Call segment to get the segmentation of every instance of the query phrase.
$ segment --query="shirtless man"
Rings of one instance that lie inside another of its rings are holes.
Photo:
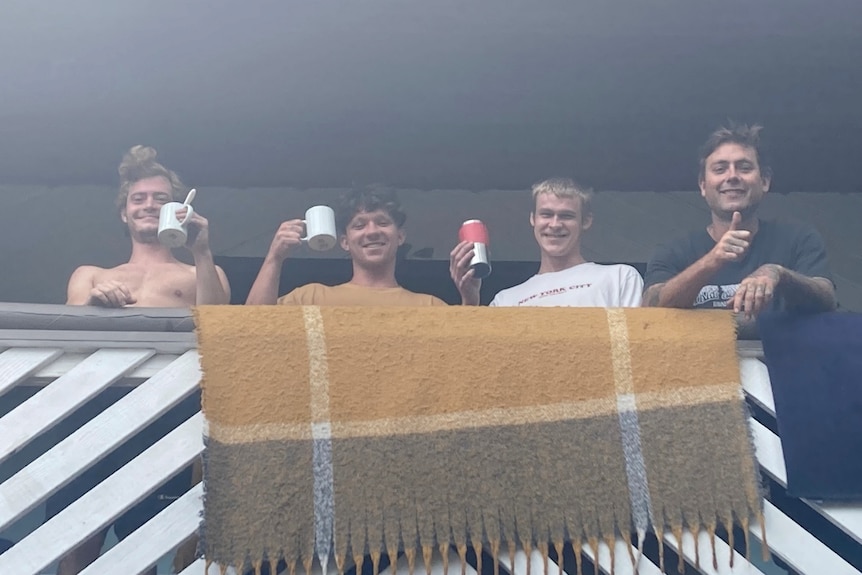
[[[92,266],[82,266],[76,269],[69,281],[67,291],[67,305],[91,305],[114,308],[131,306],[152,307],[181,307],[205,304],[228,304],[230,297],[230,288],[224,271],[214,264],[208,241],[208,221],[195,211],[188,223],[189,240],[186,246],[192,253],[195,266],[177,261],[170,249],[160,244],[157,237],[160,210],[162,205],[171,201],[182,201],[186,190],[176,174],[155,161],[156,151],[150,147],[134,146],[124,157],[119,169],[121,183],[117,203],[122,221],[127,225],[132,244],[132,252],[128,262],[109,269]],[[185,211],[180,210],[177,217],[183,218]]]
[[[214,264],[208,241],[208,221],[195,211],[188,223],[189,238],[186,246],[194,257],[194,266],[177,261],[170,249],[159,243],[157,235],[161,205],[171,201],[182,201],[187,190],[175,173],[155,161],[156,151],[151,147],[134,146],[124,157],[119,167],[120,189],[117,201],[120,218],[127,226],[132,245],[131,255],[128,262],[109,269],[92,266],[82,266],[76,269],[69,280],[67,291],[67,305],[91,305],[111,308],[134,307],[185,307],[200,304],[229,304],[230,288],[224,271]],[[167,504],[162,492],[183,491],[188,488],[190,476],[187,470],[120,517],[114,524],[115,533],[121,540],[148,520]],[[108,456],[49,499],[46,506],[46,515],[50,518],[120,466]],[[107,533],[105,528],[62,558],[58,566],[58,575],[75,575],[98,557]],[[112,400],[103,394],[92,400],[76,413],[74,417],[86,417],[84,411],[107,407],[101,403]],[[193,555],[184,550],[183,558],[177,557],[184,567]],[[182,405],[198,402],[197,397],[190,397]],[[178,212],[178,218],[186,215],[183,210]],[[155,567],[147,573],[155,575]]]

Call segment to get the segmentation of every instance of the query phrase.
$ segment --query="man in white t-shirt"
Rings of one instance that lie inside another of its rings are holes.
[[[581,255],[580,236],[592,225],[591,193],[569,179],[553,178],[532,186],[533,207],[529,218],[541,255],[538,273],[520,285],[500,291],[493,299],[490,306],[527,306],[636,307],[641,305],[643,281],[637,270],[627,265],[603,265],[586,261]],[[463,305],[479,305],[481,280],[475,278],[469,265],[473,254],[473,245],[469,242],[460,242],[450,254],[450,274],[461,296]]]

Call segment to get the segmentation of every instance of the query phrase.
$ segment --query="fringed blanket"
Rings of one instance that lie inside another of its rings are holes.
[[[742,399],[733,320],[729,312],[644,309],[615,310],[563,308],[356,308],[205,306],[196,308],[206,427],[204,551],[208,561],[247,568],[284,559],[292,572],[333,557],[339,571],[369,555],[376,565],[382,553],[412,566],[454,546],[463,558],[469,547],[486,549],[495,557],[519,547],[547,552],[570,541],[577,553],[585,542],[632,540],[632,533],[710,531],[760,518],[759,484]]]

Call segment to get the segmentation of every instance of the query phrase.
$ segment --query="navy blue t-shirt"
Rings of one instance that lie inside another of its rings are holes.
[[[741,281],[761,266],[767,264],[777,264],[809,277],[821,277],[832,280],[824,243],[816,228],[800,222],[777,220],[759,220],[759,227],[744,260],[727,263],[713,275],[699,293],[692,306],[696,308],[724,308],[734,295]],[[676,276],[712,250],[716,243],[704,228],[658,247],[648,263],[645,279],[645,287],[666,282]],[[772,309],[782,309],[779,296],[773,300]]]

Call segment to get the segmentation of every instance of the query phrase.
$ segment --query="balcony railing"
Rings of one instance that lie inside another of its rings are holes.
[[[0,555],[0,574],[22,575],[52,573],[57,560],[110,524],[198,458],[203,450],[201,413],[194,408],[184,419],[161,426],[151,444],[108,477],[46,521],[43,506],[55,493],[106,457],[124,453],[145,430],[152,436],[151,424],[196,394],[200,376],[191,316],[187,310],[105,310],[63,306],[0,304],[0,538],[10,539],[14,545]],[[780,439],[773,431],[775,414],[768,374],[758,341],[740,341],[738,347],[743,387],[757,417],[751,423],[760,468],[774,488],[764,502],[768,548],[780,562],[798,573],[817,575],[855,574],[862,554],[862,504],[826,504],[789,498],[781,492],[787,483]],[[202,486],[189,481],[187,490],[161,512],[104,553],[83,574],[140,573],[158,564],[161,572],[168,572],[173,551],[194,536],[200,524]],[[585,548],[585,555],[605,573],[610,573],[612,552],[616,574],[633,573],[626,544],[619,541],[612,551],[603,543],[596,549]],[[697,573],[782,573],[775,563],[750,563],[735,551],[734,567],[720,560],[717,571],[701,560]],[[544,572],[543,558],[518,553],[513,566],[505,553],[500,565],[512,573]],[[68,425],[107,390],[117,392],[120,398],[71,430]],[[695,541],[691,534],[684,535],[681,550],[674,535],[666,533],[663,540],[695,570]],[[661,573],[645,556],[640,563],[640,574]],[[182,574],[204,573],[204,561],[198,558]],[[732,550],[720,539],[717,546],[718,557],[728,557]],[[452,574],[462,571],[456,554],[449,562]],[[702,532],[698,545],[708,549],[710,536]],[[760,543],[759,527],[751,526],[750,538]],[[474,566],[466,565],[465,573],[475,574]],[[797,513],[796,506],[809,512]]]

